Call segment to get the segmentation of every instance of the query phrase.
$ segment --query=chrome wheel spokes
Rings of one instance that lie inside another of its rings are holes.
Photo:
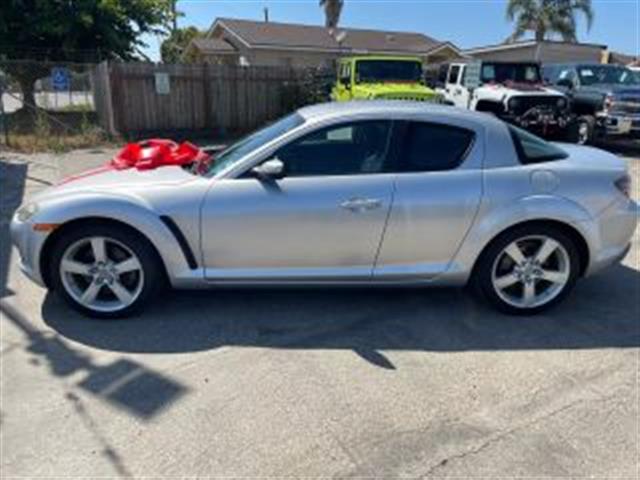
[[[540,235],[522,238],[512,242],[505,247],[494,263],[492,271],[492,281],[494,289],[500,298],[512,306],[520,308],[534,308],[544,305],[560,294],[569,281],[571,264],[567,251],[560,243],[550,237]]]
[[[89,309],[105,312],[122,310],[134,302],[142,290],[144,279],[142,264],[138,258],[127,246],[113,239],[104,237],[90,237],[78,241],[67,248],[60,263],[60,271],[62,282],[68,294],[81,305]]]

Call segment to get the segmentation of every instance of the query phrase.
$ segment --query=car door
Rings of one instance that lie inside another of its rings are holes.
[[[351,62],[342,62],[339,67],[338,78],[336,84],[336,92],[334,100],[339,101],[346,101],[350,100],[352,96],[351,81]]]
[[[339,280],[367,280],[371,278],[374,261],[391,204],[393,187],[393,173],[387,173],[388,152],[392,128],[391,121],[359,121],[325,127],[294,140],[263,160],[279,159],[284,165],[284,178],[257,178],[249,171],[237,178],[216,180],[206,195],[202,209],[202,231],[201,246],[206,278],[212,281],[236,280],[240,281]]]
[[[464,93],[466,89],[460,85],[461,74],[463,66],[461,65],[451,65],[447,79],[446,91],[448,92],[449,99],[453,102],[455,106],[462,108],[467,108],[468,100],[468,92]]]
[[[399,156],[394,199],[374,273],[374,279],[428,279],[446,271],[470,228],[479,208],[482,192],[483,133],[480,126],[469,124],[463,127],[433,122],[416,121],[403,123],[402,151]]]

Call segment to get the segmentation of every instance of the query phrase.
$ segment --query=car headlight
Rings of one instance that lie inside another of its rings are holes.
[[[508,107],[510,110],[517,109],[520,104],[520,100],[517,98],[511,98],[508,103]]]
[[[25,222],[31,219],[38,211],[38,205],[35,203],[29,203],[24,205],[17,210],[16,215],[17,219],[22,222]]]
[[[562,110],[566,108],[568,104],[567,100],[564,98],[559,98],[556,103],[557,107],[558,108]]]

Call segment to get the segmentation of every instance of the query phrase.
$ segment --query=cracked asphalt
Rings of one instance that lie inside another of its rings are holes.
[[[59,155],[19,155],[0,151],[0,374],[0,471],[3,478],[188,477],[277,477],[628,478],[640,477],[640,235],[636,233],[632,250],[622,264],[594,278],[580,282],[574,294],[560,307],[535,319],[506,317],[477,304],[464,291],[403,289],[383,290],[228,290],[174,293],[160,299],[143,316],[123,321],[94,321],[78,316],[20,274],[8,241],[8,220],[16,207],[33,193],[67,175],[104,163],[114,150],[98,149]],[[634,197],[640,201],[640,144],[614,148],[629,160],[635,180]]]

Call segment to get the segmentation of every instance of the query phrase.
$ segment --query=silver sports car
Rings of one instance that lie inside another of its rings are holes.
[[[579,277],[593,274],[625,256],[637,222],[637,205],[629,198],[630,180],[624,161],[598,149],[549,143],[485,114],[423,103],[376,101],[326,104],[304,108],[227,147],[205,170],[171,166],[142,171],[134,168],[90,174],[48,189],[18,210],[11,224],[12,238],[19,251],[23,271],[37,283],[55,291],[72,306],[96,318],[127,315],[159,297],[161,287],[190,288],[223,285],[470,285],[495,307],[508,313],[533,314],[556,304],[569,293]]]

